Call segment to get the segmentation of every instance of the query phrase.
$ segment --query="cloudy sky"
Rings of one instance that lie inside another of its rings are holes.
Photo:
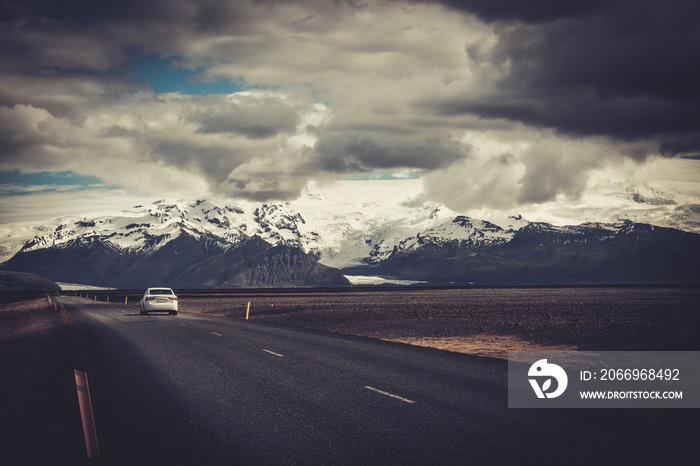
[[[553,220],[608,220],[632,208],[700,228],[700,34],[700,3],[692,0],[445,0],[441,1],[123,0],[0,0],[0,223],[36,219],[88,208],[128,205],[135,199],[182,198],[246,199],[255,201],[296,200],[310,185],[331,188],[346,179],[372,179],[413,178],[411,202],[436,202],[463,213],[520,212]]]

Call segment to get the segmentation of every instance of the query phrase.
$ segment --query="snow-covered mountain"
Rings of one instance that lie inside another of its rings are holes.
[[[540,222],[527,222],[520,218],[512,218],[513,223],[505,228],[486,222],[459,216],[452,220],[420,233],[399,243],[392,253],[371,270],[373,274],[436,284],[475,284],[486,285],[517,284],[700,283],[700,234],[627,221],[612,224],[591,223],[569,226],[557,226]],[[359,268],[353,268],[349,273],[369,273]]]
[[[320,197],[308,196],[300,201],[267,203],[163,200],[118,211],[59,218],[39,224],[8,224],[0,226],[0,259],[5,269],[41,273],[56,281],[125,286],[141,282],[142,268],[168,269],[161,276],[169,282],[192,287],[250,286],[337,285],[346,281],[335,268],[344,268],[347,275],[388,277],[404,284],[406,280],[434,283],[594,283],[700,281],[700,234],[626,221],[562,226],[528,221],[517,215],[500,220],[498,224],[459,215],[439,205],[363,199],[341,205]],[[87,256],[93,257],[92,263],[82,260]]]
[[[469,247],[492,246],[506,243],[513,239],[517,230],[530,223],[520,217],[509,217],[510,221],[506,229],[487,221],[480,220],[462,216],[458,216],[448,221],[418,233],[415,237],[406,238],[398,244],[394,252],[405,252],[418,250],[422,246],[429,243],[435,245],[441,246],[449,244],[461,247]]]
[[[145,268],[158,271],[160,279],[172,286],[207,287],[252,286],[336,286],[349,283],[337,271],[336,267],[376,263],[390,254],[398,242],[447,218],[452,213],[434,206],[409,207],[380,200],[359,199],[355,204],[340,206],[326,199],[310,196],[299,203],[280,202],[259,204],[248,202],[218,203],[207,200],[187,201],[158,201],[117,211],[59,218],[37,224],[8,224],[0,226],[1,267],[10,270],[40,273],[56,281],[120,287],[137,286],[147,278],[141,271]],[[88,261],[82,260],[86,255],[94,259]]]
[[[0,262],[8,260],[20,250],[26,252],[60,245],[79,238],[101,237],[126,251],[145,253],[153,252],[182,233],[183,229],[196,236],[210,234],[227,244],[234,245],[249,237],[257,236],[272,244],[298,247],[315,257],[326,266],[339,267],[375,262],[389,255],[398,242],[445,219],[454,214],[447,209],[429,205],[413,208],[394,206],[390,213],[378,208],[382,202],[371,205],[364,203],[340,209],[319,200],[309,199],[299,207],[287,202],[256,204],[244,201],[233,204],[216,204],[205,199],[191,202],[161,200],[148,205],[138,205],[131,208],[88,216],[62,217],[37,224],[24,223],[0,225]]]

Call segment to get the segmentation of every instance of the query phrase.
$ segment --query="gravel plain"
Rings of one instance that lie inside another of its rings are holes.
[[[248,293],[181,294],[180,310],[241,319],[245,317],[247,303],[251,302],[249,319],[333,332],[376,338],[483,356],[506,358],[509,351],[544,350],[655,351],[700,350],[700,287],[556,287],[545,288],[384,289],[355,291],[271,292],[259,290]]]
[[[537,350],[658,351],[700,351],[700,286],[671,287],[631,286],[627,287],[435,288],[404,288],[329,290],[282,290],[178,291],[181,311],[245,320],[247,306],[250,302],[249,319],[253,320],[394,341],[477,355],[505,358],[508,351]],[[45,298],[0,304],[0,342],[31,335],[40,336],[62,322]],[[128,305],[138,309],[138,295],[111,291],[87,295],[92,299],[123,304],[127,296]]]

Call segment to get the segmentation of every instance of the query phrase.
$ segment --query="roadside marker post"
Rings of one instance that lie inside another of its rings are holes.
[[[91,459],[99,455],[99,450],[93,414],[88,382],[86,373],[78,370],[74,370],[75,379],[80,408],[82,422],[87,452],[87,456]]]
[[[249,315],[250,307],[251,303],[249,302],[248,301],[246,311],[246,315],[245,320],[247,320],[249,319]]]
[[[125,296],[125,300],[124,304],[126,305],[128,300],[128,296]]]
[[[64,324],[67,324],[67,317],[65,309],[65,307],[62,303],[61,305],[61,312]]]

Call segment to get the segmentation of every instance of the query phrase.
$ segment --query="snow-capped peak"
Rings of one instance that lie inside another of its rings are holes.
[[[458,216],[453,219],[419,233],[415,236],[402,241],[396,248],[400,251],[410,251],[428,243],[440,245],[447,243],[454,243],[460,246],[473,247],[502,244],[511,240],[515,234],[516,230],[512,229],[505,230],[499,226],[487,221],[479,220],[464,216]]]

